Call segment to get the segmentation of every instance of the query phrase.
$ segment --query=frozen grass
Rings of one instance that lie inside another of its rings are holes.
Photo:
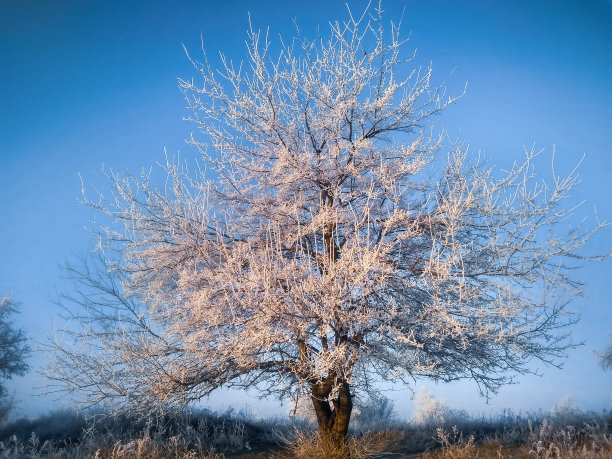
[[[251,451],[255,448],[266,449],[276,446],[277,430],[287,424],[269,420],[257,423],[252,418],[240,413],[228,412],[219,414],[203,411],[177,416],[145,420],[123,416],[111,418],[99,415],[79,416],[63,411],[53,413],[32,421],[18,420],[0,431],[0,458],[55,458],[193,458],[221,458]]]
[[[247,458],[252,457],[276,459],[301,458],[339,459],[341,455],[320,443],[313,423],[302,419],[257,419],[249,413],[231,411],[221,414],[204,411],[184,415],[147,420],[124,417],[79,416],[61,410],[34,420],[18,420],[0,430],[0,459],[81,458]],[[382,399],[370,406],[360,407],[354,418],[348,448],[352,459],[419,457],[428,459],[501,458],[599,459],[612,458],[612,416],[608,413],[587,413],[571,408],[551,412],[522,415],[507,411],[497,416],[476,418],[446,410],[447,417],[421,417],[420,421],[400,422],[394,414],[392,405]]]
[[[601,459],[612,459],[612,419],[609,414],[584,413],[577,411],[567,411],[561,414],[518,416],[512,414],[494,419],[471,421],[460,427],[454,426],[449,428],[440,426],[436,430],[436,437],[438,448],[426,452],[423,457],[427,459],[500,458]]]

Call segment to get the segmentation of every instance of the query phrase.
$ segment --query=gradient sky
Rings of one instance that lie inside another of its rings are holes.
[[[136,173],[164,159],[164,150],[192,159],[197,153],[183,141],[195,127],[182,119],[187,113],[176,79],[196,76],[182,49],[183,44],[197,57],[202,33],[209,56],[220,50],[237,61],[244,56],[249,11],[254,28],[270,27],[270,37],[294,37],[294,17],[306,36],[326,34],[329,20],[346,18],[345,2],[313,0],[254,1],[218,0],[159,2],[0,0],[0,295],[10,293],[20,304],[21,313],[15,320],[35,342],[63,323],[53,299],[70,285],[62,276],[61,264],[88,252],[91,244],[86,227],[95,214],[77,202],[81,191],[80,173],[89,189],[106,186],[98,171],[103,164],[116,170]],[[557,171],[569,171],[585,155],[580,171],[583,181],[572,198],[574,202],[587,201],[577,213],[591,219],[595,205],[601,218],[612,220],[612,152],[612,2],[603,0],[489,1],[387,0],[383,6],[388,20],[398,20],[405,6],[403,30],[412,37],[407,50],[417,49],[417,63],[433,62],[435,82],[447,80],[450,94],[459,94],[467,81],[467,94],[435,121],[446,129],[451,139],[463,139],[474,153],[480,151],[502,168],[521,158],[524,145],[546,148],[537,169],[546,178],[554,146]],[[612,375],[599,369],[594,351],[604,349],[612,332],[612,261],[585,266],[577,275],[586,281],[588,297],[576,299],[572,307],[581,314],[581,321],[573,329],[574,339],[585,344],[570,353],[562,370],[538,365],[543,376],[520,377],[516,385],[505,387],[487,404],[478,395],[473,383],[436,384],[417,380],[416,388],[427,385],[452,407],[478,413],[509,408],[517,410],[550,409],[564,394],[572,393],[579,407],[596,410],[609,409]],[[11,381],[22,414],[35,415],[66,403],[47,396],[36,397],[45,381],[35,373],[44,365],[44,357],[36,351],[30,360],[33,373]],[[283,414],[287,407],[233,393],[219,392],[206,401],[214,408],[251,406],[260,415]],[[612,228],[595,236],[585,253],[602,253],[612,251]],[[399,387],[387,395],[395,399],[399,415],[408,416],[412,407],[410,392]],[[353,10],[360,13],[367,2],[350,2]]]

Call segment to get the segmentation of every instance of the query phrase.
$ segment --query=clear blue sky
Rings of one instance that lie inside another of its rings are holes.
[[[0,294],[11,293],[22,306],[17,321],[33,340],[43,340],[61,320],[52,299],[69,285],[62,277],[61,263],[88,252],[90,238],[85,228],[95,214],[77,203],[81,188],[80,173],[89,187],[105,186],[98,172],[102,164],[135,173],[164,159],[163,147],[188,159],[197,153],[184,142],[194,127],[181,119],[187,113],[176,79],[196,76],[182,50],[183,43],[197,56],[202,32],[206,49],[213,56],[219,49],[236,60],[242,58],[249,11],[255,28],[270,26],[271,37],[293,37],[295,17],[304,33],[313,37],[318,26],[324,34],[329,20],[345,18],[345,2],[310,0],[259,1],[214,0],[159,2],[0,0]],[[459,137],[503,167],[521,157],[523,145],[547,148],[540,165],[545,176],[549,171],[551,148],[556,147],[557,169],[568,171],[585,154],[586,158],[580,170],[583,180],[573,199],[587,201],[580,212],[587,217],[596,205],[600,216],[612,220],[612,141],[612,2],[604,0],[490,1],[387,0],[384,5],[388,19],[398,19],[405,6],[403,28],[413,36],[407,49],[417,48],[417,62],[433,62],[436,82],[449,78],[450,94],[457,94],[468,81],[467,95],[438,119],[453,139]],[[575,339],[586,344],[570,354],[562,369],[540,367],[544,377],[522,377],[486,405],[471,383],[436,385],[421,381],[452,406],[478,412],[507,407],[517,409],[548,409],[566,393],[573,393],[578,404],[588,409],[609,409],[612,375],[603,373],[592,350],[603,350],[612,331],[612,263],[608,261],[584,267],[577,275],[586,281],[589,298],[577,300],[573,305],[583,318],[573,330]],[[34,398],[44,381],[33,373],[12,383],[22,413],[33,415],[59,405],[48,397]],[[594,253],[612,250],[612,229],[597,236],[587,251]],[[211,397],[211,406],[245,405],[245,397],[220,393]],[[409,391],[391,393],[402,416],[410,412]],[[247,400],[254,409],[265,415],[285,411],[270,403]],[[45,362],[37,352],[30,360],[35,371]],[[365,1],[350,2],[355,11],[362,11]]]

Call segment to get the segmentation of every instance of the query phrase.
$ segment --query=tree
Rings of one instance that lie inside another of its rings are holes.
[[[600,359],[600,363],[601,367],[605,370],[609,370],[612,366],[612,340],[611,342],[602,354],[598,354],[598,355]]]
[[[79,287],[68,299],[83,307],[74,309],[68,340],[57,339],[52,377],[65,389],[80,393],[88,403],[106,402],[143,411],[187,404],[220,387],[256,387],[263,395],[308,396],[315,410],[321,438],[335,447],[344,448],[355,393],[368,390],[376,379],[407,382],[416,376],[445,381],[474,379],[486,395],[519,374],[529,372],[532,358],[554,365],[572,343],[565,328],[574,321],[566,308],[570,299],[580,293],[580,283],[571,276],[580,249],[601,224],[592,229],[570,228],[564,202],[578,181],[575,171],[567,177],[554,176],[551,185],[536,182],[532,168],[536,151],[526,151],[526,159],[504,174],[471,159],[463,146],[447,147],[443,133],[435,134],[431,118],[456,100],[431,83],[431,68],[410,68],[396,24],[384,31],[380,11],[377,17],[362,16],[331,24],[330,38],[309,41],[301,37],[284,46],[276,59],[270,57],[271,44],[256,31],[248,32],[248,64],[237,66],[223,56],[220,71],[208,62],[191,59],[202,81],[179,81],[202,139],[189,141],[199,149],[204,165],[193,172],[183,165],[168,160],[166,186],[158,187],[149,175],[134,177],[108,172],[114,191],[113,198],[85,202],[114,221],[98,227],[99,258],[70,269]]]
[[[14,328],[13,323],[8,319],[10,315],[15,312],[15,304],[10,297],[6,296],[0,300],[0,378],[5,379],[10,379],[16,375],[23,375],[28,369],[28,365],[24,362],[29,353],[29,349],[25,343],[26,339],[22,330]],[[13,400],[8,396],[8,392],[4,385],[0,384],[0,421],[4,419],[13,405]]]

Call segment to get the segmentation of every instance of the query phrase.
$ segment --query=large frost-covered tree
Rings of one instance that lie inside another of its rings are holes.
[[[593,229],[569,228],[564,202],[579,179],[554,176],[550,185],[535,182],[532,167],[535,151],[503,174],[470,160],[466,148],[448,145],[432,126],[432,117],[455,100],[444,95],[444,87],[430,84],[431,68],[414,68],[395,24],[383,31],[381,16],[353,17],[331,24],[329,37],[312,41],[297,37],[272,58],[267,37],[250,30],[247,61],[238,65],[222,56],[220,68],[192,58],[199,79],[179,82],[201,134],[190,139],[202,155],[195,172],[169,160],[167,184],[158,187],[148,176],[134,177],[108,173],[114,188],[113,198],[86,202],[114,220],[107,226],[99,226],[99,261],[72,269],[79,287],[69,298],[83,307],[74,310],[67,332],[73,339],[57,341],[53,377],[69,390],[82,394],[89,403],[116,402],[119,407],[147,410],[195,401],[219,387],[255,387],[265,395],[311,399],[322,438],[344,446],[355,394],[379,380],[404,381],[422,377],[445,381],[475,379],[483,393],[493,392],[515,374],[529,372],[532,358],[554,364],[570,344],[565,327],[573,321],[566,313],[567,301],[581,291],[570,270]]]

